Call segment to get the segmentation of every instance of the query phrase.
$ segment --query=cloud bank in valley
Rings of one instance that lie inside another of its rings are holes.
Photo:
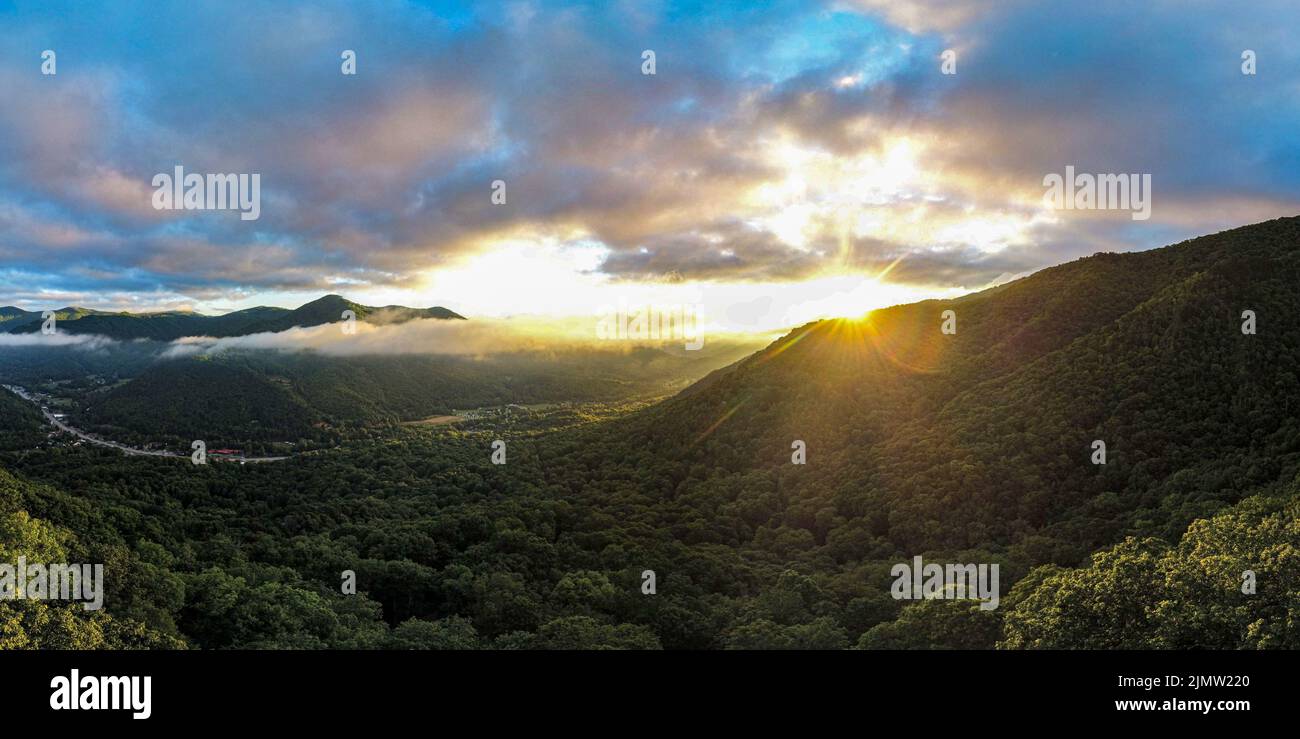
[[[236,351],[306,351],[331,356],[353,356],[434,354],[470,357],[522,352],[545,353],[581,350],[592,351],[625,352],[644,347],[682,349],[687,336],[674,334],[656,338],[632,336],[599,337],[597,330],[599,317],[579,318],[516,317],[508,319],[483,319],[471,321],[453,321],[428,319],[394,323],[357,322],[352,333],[346,332],[341,323],[295,328],[286,331],[225,338],[189,337],[170,342],[159,356],[173,358]],[[704,346],[714,341],[741,341],[754,344],[755,338],[721,332],[702,330]]]
[[[30,333],[14,334],[0,333],[0,348],[53,347],[70,347],[91,350],[100,349],[118,343],[113,339],[103,336],[86,334],[70,334],[66,332],[56,332],[52,334]]]

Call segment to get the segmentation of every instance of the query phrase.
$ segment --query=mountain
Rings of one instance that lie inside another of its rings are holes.
[[[795,644],[820,612],[837,614],[835,626],[862,646],[991,646],[997,641],[1060,646],[1088,634],[1025,637],[1001,632],[1001,615],[935,602],[911,610],[888,598],[891,565],[922,554],[927,561],[1001,563],[1003,607],[1012,613],[1023,599],[1051,600],[1035,587],[1070,587],[1034,568],[1074,568],[1129,538],[1175,543],[1191,524],[1218,515],[1251,496],[1292,495],[1300,466],[1300,384],[1295,368],[1300,362],[1300,219],[1288,217],[1137,254],[1098,254],[972,295],[876,310],[864,319],[820,321],[799,328],[757,354],[662,404],[547,448],[547,464],[532,471],[547,485],[567,485],[570,504],[592,511],[620,511],[603,539],[637,551],[668,552],[687,547],[663,566],[683,576],[721,580],[688,561],[733,551],[747,565],[729,564],[737,583],[723,590],[741,601],[789,574],[808,579],[805,617],[757,607],[733,626],[731,646]],[[1254,644],[1247,630],[1215,634],[1216,643]],[[1254,311],[1257,333],[1243,333],[1243,311]],[[806,444],[806,464],[791,463],[795,442]],[[956,334],[940,331],[948,310],[956,315]],[[1105,443],[1106,464],[1093,464],[1097,440]],[[1286,633],[1277,639],[1299,644],[1300,634]],[[1081,629],[1088,617],[1067,612]],[[1223,585],[1228,599],[1239,582]]]
[[[345,311],[352,311],[357,320],[381,322],[402,322],[419,319],[465,320],[463,316],[442,307],[419,309],[397,306],[372,307],[360,305],[337,295],[327,295],[291,311],[266,316],[231,335],[284,331],[294,327],[318,325],[340,321]]]
[[[27,324],[30,322],[40,320],[40,313],[26,311],[13,306],[0,307],[0,333],[11,331],[16,328]]]
[[[176,311],[138,314],[126,312],[115,313],[72,307],[55,310],[57,329],[73,334],[93,334],[121,340],[144,339],[166,341],[193,336],[228,337],[287,330],[296,327],[309,327],[343,320],[344,311],[352,310],[358,320],[397,322],[426,318],[464,320],[463,316],[442,307],[417,309],[400,306],[370,307],[351,302],[338,295],[328,295],[292,310],[275,307],[255,307],[217,316],[211,316],[185,311]],[[0,333],[33,333],[39,331],[43,323],[41,311],[25,311],[11,306],[0,309]]]

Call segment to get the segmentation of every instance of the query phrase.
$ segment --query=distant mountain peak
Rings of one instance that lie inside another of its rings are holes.
[[[379,307],[361,305],[337,294],[328,294],[293,309],[262,306],[211,316],[187,310],[134,313],[127,311],[109,312],[70,306],[55,310],[59,329],[74,334],[94,334],[122,340],[147,339],[166,341],[195,336],[231,337],[262,333],[275,333],[297,327],[310,327],[344,320],[344,311],[351,311],[357,320],[366,320],[368,316],[383,313],[383,322],[392,323],[419,319],[464,320],[463,316],[443,307],[415,308],[394,305]],[[0,333],[33,333],[40,330],[43,311],[27,311],[10,306],[0,309]]]

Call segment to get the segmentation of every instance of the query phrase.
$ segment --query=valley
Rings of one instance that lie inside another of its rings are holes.
[[[31,402],[0,391],[0,519],[23,529],[28,550],[49,530],[75,561],[107,561],[106,621],[22,619],[24,644],[46,646],[75,638],[100,647],[491,649],[1076,649],[1295,648],[1300,645],[1300,424],[1290,410],[1299,397],[1300,329],[1280,318],[1300,312],[1300,220],[1288,217],[1137,254],[1096,254],[960,299],[898,305],[861,318],[811,322],[766,345],[689,366],[653,353],[465,361],[448,357],[350,358],[248,353],[162,364],[117,354],[122,373],[90,355],[74,363],[77,427],[134,447],[136,438],[175,438],[180,450],[194,437],[249,453],[291,442],[295,451],[274,464],[193,466],[169,455],[125,455],[117,447],[41,445],[48,428]],[[895,565],[911,561],[979,563],[998,573],[998,598],[905,601],[890,596]],[[31,388],[20,378],[53,366],[25,349],[0,360],[6,385]],[[1244,308],[1260,316],[1258,335],[1239,330]],[[947,309],[959,316],[955,335],[938,330]],[[640,590],[646,569],[658,575],[653,598]],[[793,440],[806,443],[806,464],[791,463]],[[1106,465],[1093,463],[1093,440],[1106,441]],[[340,576],[356,575],[357,594],[340,592]],[[498,440],[510,450],[503,465],[492,462]],[[1243,571],[1259,589],[1243,591]]]

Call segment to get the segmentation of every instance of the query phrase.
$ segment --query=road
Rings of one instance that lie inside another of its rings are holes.
[[[132,456],[145,456],[188,459],[192,455],[176,452],[140,449],[90,435],[63,422],[23,388],[16,386],[4,385],[2,386],[22,398],[36,404],[40,409],[47,421],[61,431],[71,434],[88,443],[117,450]],[[217,455],[209,454],[208,457],[213,460],[246,463],[259,463],[280,461],[290,458],[286,456],[268,457],[249,457],[229,455]]]

